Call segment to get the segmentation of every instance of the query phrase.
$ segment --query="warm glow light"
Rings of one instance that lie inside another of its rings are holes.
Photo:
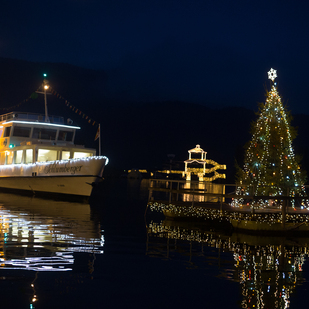
[[[55,161],[57,160],[57,150],[42,149],[38,149],[38,159],[37,157],[38,162]]]
[[[80,158],[91,157],[92,155],[91,153],[81,152],[74,152],[73,158],[76,159]]]
[[[226,178],[225,174],[220,174],[215,170],[220,169],[226,169],[226,165],[220,165],[216,162],[212,160],[207,160],[206,157],[207,152],[202,149],[198,143],[194,149],[188,150],[189,157],[185,162],[184,160],[185,166],[185,171],[182,172],[183,176],[189,181],[191,180],[191,175],[193,174],[198,176],[199,181],[209,181],[211,182],[219,178]],[[214,175],[206,178],[205,174],[210,174],[214,172]],[[212,168],[206,168],[206,164],[214,165]],[[193,157],[191,156],[198,153],[199,157]],[[197,167],[197,165],[201,165],[201,167]]]

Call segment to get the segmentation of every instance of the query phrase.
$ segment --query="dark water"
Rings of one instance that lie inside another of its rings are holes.
[[[145,213],[148,197],[148,181],[128,180],[106,181],[101,192],[96,194],[90,205],[53,201],[2,194],[0,196],[0,285],[2,308],[191,308],[300,308],[306,305],[308,289],[308,266],[309,238],[300,238],[260,237],[231,233],[196,223],[166,221],[157,213]]]

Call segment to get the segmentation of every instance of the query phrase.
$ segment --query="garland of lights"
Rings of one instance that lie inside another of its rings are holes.
[[[209,174],[214,173],[214,175],[209,177],[204,176],[202,181],[212,182],[217,179],[225,179],[227,175],[217,172],[218,169],[226,169],[226,165],[219,164],[213,160],[209,159],[205,160],[204,161],[209,165],[213,165],[213,167],[209,168],[205,168],[205,174]],[[160,170],[157,172],[167,174],[182,174],[184,178],[185,176],[185,171],[173,170]],[[202,173],[203,175],[204,169],[202,168],[192,168],[188,167],[186,171],[191,172],[197,174]],[[193,161],[202,165],[203,161],[195,160]]]
[[[168,217],[174,217],[190,219],[215,220],[222,222],[231,222],[231,220],[250,221],[258,223],[267,223],[270,225],[277,225],[282,223],[282,213],[280,212],[267,213],[263,212],[257,213],[246,212],[232,211],[223,211],[216,209],[211,209],[199,206],[182,206],[171,204],[166,204],[158,202],[149,202],[147,205],[152,212],[157,212],[165,214]],[[285,221],[287,223],[294,223],[292,224],[304,223],[306,228],[309,230],[309,218],[307,213],[287,213]]]

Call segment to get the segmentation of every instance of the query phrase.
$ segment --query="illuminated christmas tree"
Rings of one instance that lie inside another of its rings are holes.
[[[305,178],[300,168],[299,159],[295,156],[292,144],[295,135],[295,131],[290,125],[290,120],[284,108],[275,83],[274,81],[277,76],[276,70],[272,69],[268,72],[268,77],[272,82],[271,90],[267,94],[266,102],[259,107],[258,119],[252,128],[252,139],[247,146],[245,156],[243,169],[239,169],[238,176],[239,186],[236,191],[236,194],[242,196],[238,199],[234,199],[232,204],[236,207],[246,203],[252,206],[269,206],[270,200],[264,200],[266,199],[246,201],[245,196],[277,196],[306,197],[304,186]],[[271,201],[279,205],[283,202],[278,199]],[[301,199],[299,204],[303,205],[306,203],[305,199]],[[292,200],[292,206],[295,206],[295,200]]]

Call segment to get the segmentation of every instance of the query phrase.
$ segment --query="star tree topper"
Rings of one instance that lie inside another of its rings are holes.
[[[274,70],[272,67],[268,73],[268,78],[272,80],[274,83],[274,81],[277,76],[277,72],[276,74],[277,70]]]

